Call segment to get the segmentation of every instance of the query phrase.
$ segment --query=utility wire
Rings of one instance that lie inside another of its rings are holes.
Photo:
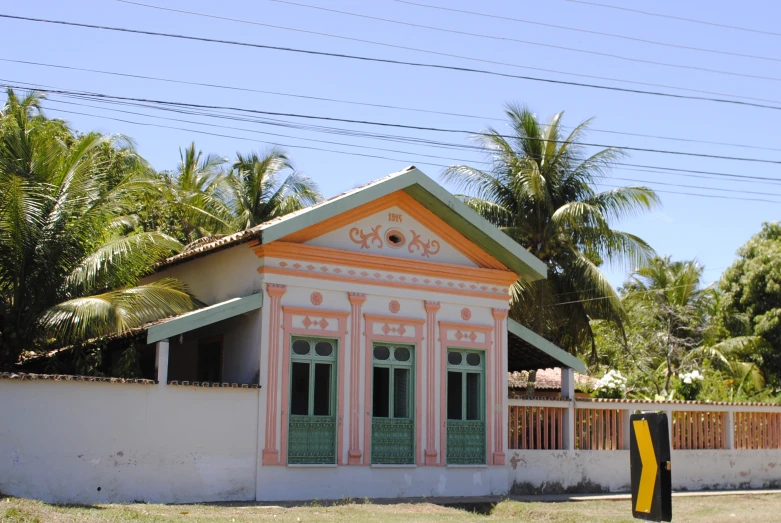
[[[232,135],[228,135],[186,128],[141,122],[140,122],[105,116],[101,116],[78,112],[60,109],[52,109],[53,111],[94,117],[126,123],[130,124],[177,130],[218,137],[227,138],[266,144],[295,149],[305,149],[338,154],[404,162],[410,162],[411,164],[428,165],[439,167],[449,167],[446,165],[427,162],[420,162],[412,160],[403,160],[395,158],[342,151],[307,146],[286,144],[277,142],[270,142],[257,140],[250,138]],[[684,195],[697,197],[716,198],[741,201],[753,201],[780,204],[781,200],[772,200],[749,198],[732,197],[709,195],[697,193],[670,191],[662,191],[658,190],[654,192]],[[599,183],[607,187],[622,188],[622,186],[608,185]]]
[[[81,106],[144,117],[197,125],[207,125],[211,127],[230,129],[258,134],[295,139],[341,146],[375,150],[380,151],[398,153],[415,156],[423,156],[431,158],[472,163],[480,163],[473,160],[439,156],[415,152],[369,146],[301,137],[282,134],[265,132],[249,129],[181,119],[151,115],[134,111],[107,108],[86,104],[57,100],[50,100],[50,102],[71,105]],[[609,176],[608,179],[686,188],[727,192],[781,197],[781,193],[770,193],[766,192],[738,190],[729,188],[722,188],[661,182],[653,180]],[[100,118],[105,116],[69,111],[75,114]],[[220,116],[210,116],[214,118],[220,118]]]
[[[285,120],[262,118],[261,119],[237,116],[231,113],[218,113],[189,109],[149,104],[144,104],[98,99],[97,102],[123,106],[124,105],[186,114],[286,127],[299,130],[323,132],[361,138],[366,138],[387,141],[394,141],[411,144],[484,153],[488,152],[484,147],[428,140],[406,136],[369,133],[334,127],[302,125]],[[779,184],[781,179],[701,170],[683,169],[651,165],[615,162],[618,169],[622,170],[700,178],[716,179],[725,178],[729,180],[750,183]],[[439,158],[470,163],[483,163],[479,161],[459,159],[448,157]],[[58,101],[57,103],[69,103],[102,109],[106,108],[71,102]],[[39,84],[28,84],[24,88],[41,89]],[[406,154],[419,154],[415,153],[386,149],[392,152],[402,152]],[[265,133],[271,135],[288,137],[274,133]],[[137,113],[146,116],[150,116],[143,113]]]
[[[485,13],[426,4],[404,0],[393,0],[400,3],[431,9],[454,12],[489,18],[559,29],[614,38],[673,48],[724,55],[771,61],[781,61],[781,58],[777,58],[764,56],[711,49],[657,41],[617,34],[559,25]],[[283,1],[281,0],[270,0],[273,1]]]
[[[781,33],[767,31],[730,25],[711,22],[689,18],[657,13],[622,7],[581,0],[565,0],[570,2],[599,7],[636,13],[656,17],[679,20],[704,25],[732,29],[741,31],[774,36],[781,36]]]
[[[395,123],[320,116],[305,114],[268,111],[228,106],[197,104],[121,96],[90,92],[81,92],[52,89],[41,89],[41,91],[56,94],[71,95],[89,98],[135,101],[169,106],[188,107],[207,109],[219,109],[267,115],[329,121],[425,131],[474,135],[474,131],[469,130],[401,124]],[[577,141],[553,140],[526,137],[527,140],[583,146],[588,147],[611,148],[618,150],[696,157],[724,160],[774,164],[781,165],[781,160],[775,160],[747,157],[740,157],[658,149],[627,146],[623,146]],[[514,136],[499,135],[504,138],[514,139]],[[6,85],[13,88],[19,86]]]
[[[86,106],[104,110],[108,110],[152,118],[198,125],[231,129],[259,134],[311,141],[349,147],[355,147],[393,152],[415,156],[432,156],[413,152],[363,146],[340,142],[326,141],[274,133],[261,132],[256,130],[224,126],[201,122],[150,115],[136,112],[113,109],[109,109],[70,102],[51,100],[55,102]],[[738,190],[699,186],[667,183],[648,180],[616,177],[610,176],[608,180],[622,180],[641,183],[646,183],[677,187],[750,194],[755,194],[771,196],[781,196],[781,194]],[[118,121],[132,124],[177,129],[195,132],[201,132],[193,129],[184,129],[132,121],[105,116],[53,108],[52,110],[66,113]],[[774,201],[762,199],[744,198],[725,198],[734,200],[757,201],[781,203],[781,201]],[[358,155],[395,161],[411,161],[370,155]],[[683,193],[667,191],[673,194],[684,194],[707,197],[719,197],[712,195],[705,195],[689,193]],[[435,166],[444,168],[449,166],[442,164],[418,162],[417,163]],[[337,153],[351,154],[341,151],[313,148],[311,149]],[[300,146],[274,143],[273,145],[295,148]],[[459,160],[446,157],[433,156],[442,159]],[[225,136],[212,133],[204,133],[219,136]],[[601,185],[606,185],[601,182],[597,182]],[[248,138],[234,137],[241,139]]]
[[[687,95],[601,85],[512,74],[473,68],[397,60],[329,52],[317,51],[228,40],[133,29],[37,18],[4,14],[0,14],[0,18],[10,19],[111,31],[146,35],[239,46],[337,58],[357,60],[368,62],[380,63],[463,72],[561,85],[566,85],[611,91],[665,97],[669,98],[697,100],[776,110],[781,110],[781,107],[738,100]],[[450,56],[445,53],[438,53],[444,56]],[[416,50],[419,51],[435,53],[431,51]],[[458,58],[469,58],[449,55]],[[400,48],[404,46],[394,46]]]
[[[623,299],[629,296],[655,293],[673,289],[688,287],[696,287],[696,284],[683,284],[685,285],[680,285],[664,287],[657,289],[650,289],[643,291],[634,291],[618,297],[619,299]],[[611,296],[604,296],[602,297],[590,298],[581,300],[577,300],[548,305],[551,307],[571,304],[587,302],[614,298]]]
[[[361,102],[298,94],[285,93],[217,84],[179,80],[168,78],[93,69],[70,66],[4,58],[0,58],[0,61],[4,62],[85,72],[171,83],[247,92],[251,92],[271,95],[330,102],[377,108],[399,110],[457,117],[505,122],[507,120],[501,118],[443,111],[436,111],[427,109],[365,102]],[[781,152],[781,148],[770,147],[714,141],[646,134],[593,128],[589,127],[589,131],[593,132],[684,142]],[[572,127],[560,125],[563,129],[572,129]],[[775,102],[781,104],[781,100]]]
[[[566,51],[599,56],[630,62],[641,63],[665,67],[699,71],[717,74],[757,79],[772,81],[781,81],[780,77],[771,77],[702,67],[629,57],[616,54],[519,39],[510,37],[498,36],[426,25],[367,15],[283,0],[270,0],[275,2],[344,15],[422,29],[492,40],[517,43]],[[115,0],[123,3],[156,9],[244,23],[254,24],[255,22],[195,12],[163,7],[127,0]]]

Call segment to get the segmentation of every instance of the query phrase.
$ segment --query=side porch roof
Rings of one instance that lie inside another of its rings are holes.
[[[224,320],[258,309],[262,306],[262,292],[246,296],[234,298],[226,301],[155,323],[147,328],[147,344],[153,343]]]
[[[561,367],[570,368],[582,374],[586,374],[586,367],[584,362],[512,319],[508,319],[508,368],[509,372]]]

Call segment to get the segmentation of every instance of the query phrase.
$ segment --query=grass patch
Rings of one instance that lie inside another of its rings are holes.
[[[588,501],[551,503],[505,500],[498,503],[462,503],[438,504],[425,501],[392,503],[385,500],[371,504],[368,500],[346,499],[314,502],[286,507],[268,504],[242,503],[172,505],[148,504],[117,504],[74,506],[56,505],[16,498],[0,499],[0,522],[5,523],[124,522],[195,522],[211,523],[255,521],[269,523],[474,523],[535,522],[558,523],[602,522],[607,523],[633,522],[630,501]],[[766,495],[733,494],[728,496],[673,498],[673,513],[675,520],[696,523],[712,523],[749,521],[753,523],[776,521],[781,510],[781,493]]]

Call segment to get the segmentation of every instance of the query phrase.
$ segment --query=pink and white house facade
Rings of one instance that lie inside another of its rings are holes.
[[[304,210],[169,259],[148,280],[172,276],[186,282],[207,308],[148,326],[143,332],[155,363],[151,380],[111,383],[65,378],[55,380],[0,380],[0,419],[7,420],[0,429],[0,492],[57,501],[183,501],[329,499],[347,497],[463,496],[507,493],[513,481],[508,460],[508,372],[560,366],[571,389],[573,370],[584,371],[583,363],[508,319],[508,289],[519,278],[531,282],[545,277],[545,265],[413,167]],[[40,430],[40,419],[55,420],[63,433]]]

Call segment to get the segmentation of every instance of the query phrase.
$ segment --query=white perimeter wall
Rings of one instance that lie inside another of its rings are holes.
[[[531,488],[552,493],[566,489],[624,491],[629,489],[629,451],[507,451],[507,467],[261,467],[258,462],[258,414],[266,400],[261,389],[220,389],[151,385],[46,381],[0,380],[0,493],[52,502],[87,503],[144,501],[174,503],[209,501],[336,499],[344,497],[401,498],[405,497],[502,495],[508,492],[525,493]],[[781,451],[714,450],[706,451],[672,451],[673,488],[680,490],[781,487]]]
[[[151,385],[73,382],[0,380],[0,493],[40,499],[50,502],[88,503],[129,501],[178,502],[229,500],[253,500],[255,494],[258,399],[259,389],[216,389]]]
[[[630,459],[628,450],[604,451],[576,451],[510,450],[507,454],[507,464],[510,471],[509,480],[511,486],[516,485],[515,493],[524,493],[529,486],[547,492],[554,493],[563,489],[581,491],[600,488],[604,491],[618,492],[630,490]],[[671,452],[672,470],[672,485],[674,490],[727,489],[748,488],[781,488],[781,450],[686,450]]]

